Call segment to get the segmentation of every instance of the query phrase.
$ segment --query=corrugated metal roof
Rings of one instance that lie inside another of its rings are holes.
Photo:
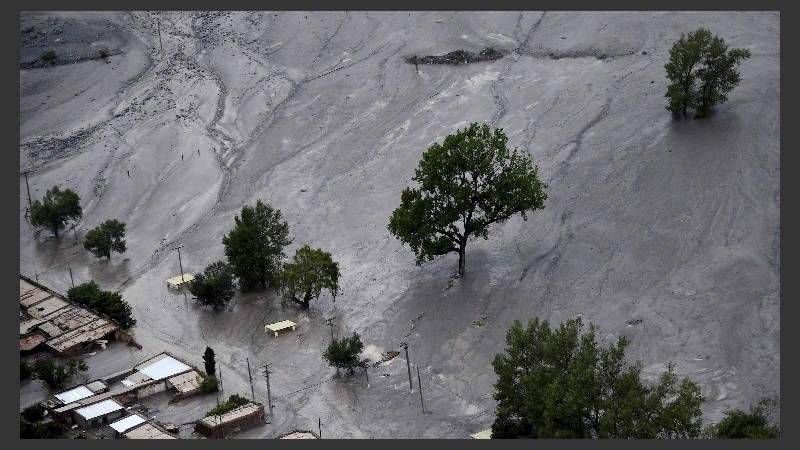
[[[29,307],[27,311],[29,315],[35,318],[41,318],[68,306],[70,305],[65,301],[53,296]]]
[[[56,398],[64,404],[69,404],[94,395],[94,393],[84,385],[81,385],[68,390],[54,395]]]
[[[189,372],[179,375],[173,377],[168,380],[173,385],[175,389],[182,393],[190,393],[200,388],[200,383],[198,380],[200,374],[193,370]]]
[[[46,341],[46,337],[39,333],[20,339],[20,351],[26,351],[30,350],[34,348],[43,342]]]
[[[139,426],[124,434],[125,437],[131,439],[176,439],[176,437],[157,428],[150,423],[146,423]]]
[[[109,426],[119,433],[123,433],[128,430],[147,421],[145,419],[137,414],[133,414],[117,421],[111,423]]]
[[[168,356],[153,364],[140,369],[141,372],[154,380],[160,380],[191,370],[191,367],[181,362],[170,356]]]
[[[109,399],[75,410],[75,413],[80,415],[88,420],[98,417],[123,409],[123,405],[112,399]]]

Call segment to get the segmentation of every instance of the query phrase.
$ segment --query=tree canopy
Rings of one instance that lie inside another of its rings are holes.
[[[670,59],[665,66],[667,77],[670,81],[665,96],[670,100],[666,109],[671,112],[674,118],[678,118],[681,114],[685,116],[690,108],[694,109],[696,117],[706,116],[714,107],[728,100],[727,94],[740,82],[740,74],[736,68],[742,60],[751,57],[751,52],[746,49],[733,49],[729,51],[723,39],[715,35],[705,28],[699,28],[686,36],[682,34],[669,51]]]
[[[84,361],[79,359],[71,360],[65,365],[60,364],[52,357],[47,356],[39,359],[32,365],[32,372],[33,378],[43,380],[50,388],[59,388],[64,386],[66,382],[70,380],[76,373],[87,371],[88,367]]]
[[[234,296],[236,292],[236,286],[232,269],[229,265],[222,261],[218,261],[209,265],[205,268],[203,273],[197,275],[188,285],[189,291],[196,297],[198,301],[205,305],[211,305],[215,310],[220,308],[227,304]]]
[[[442,145],[435,143],[424,153],[412,179],[419,184],[419,188],[406,188],[402,191],[400,206],[392,212],[388,228],[390,233],[411,247],[416,256],[416,265],[453,252],[459,254],[459,276],[465,273],[465,248],[469,239],[478,236],[488,239],[488,229],[490,225],[503,222],[518,213],[527,221],[527,212],[544,208],[546,184],[538,179],[538,169],[525,153],[507,149],[507,138],[501,128],[492,130],[489,126],[472,123],[469,127],[445,138]]]
[[[114,292],[101,290],[95,282],[93,280],[75,286],[67,290],[68,298],[72,301],[84,305],[101,313],[118,323],[122,329],[127,329],[135,325],[136,321],[132,316],[132,311],[130,306],[121,296],[118,292]]]
[[[204,353],[203,358],[205,370],[207,374],[211,376],[215,376],[216,370],[215,353],[211,347],[207,346]]]
[[[88,231],[85,236],[84,247],[94,255],[99,258],[103,257],[110,258],[112,251],[120,253],[124,252],[126,249],[125,232],[126,224],[115,219],[111,219],[105,221],[98,226]]]
[[[568,320],[552,330],[547,322],[532,318],[525,329],[517,319],[506,334],[506,353],[496,355],[492,364],[497,377],[495,397],[497,401],[496,418],[492,426],[492,438],[530,437],[535,438],[694,438],[700,436],[702,428],[700,405],[704,399],[698,385],[685,378],[679,381],[671,363],[653,387],[641,381],[641,362],[629,366],[623,356],[630,341],[622,337],[606,348],[599,347],[595,338],[595,327],[590,325],[588,332],[581,334],[583,325],[580,318]]]
[[[769,412],[770,408],[777,406],[777,402],[773,399],[766,398],[761,400],[756,406],[750,406],[750,412],[748,413],[738,409],[731,411],[725,413],[725,418],[718,423],[709,426],[707,430],[709,437],[717,439],[776,439],[780,437],[779,427],[775,424],[770,423],[769,416]]]
[[[267,283],[272,283],[280,268],[281,261],[285,256],[283,249],[293,241],[289,237],[288,223],[281,221],[282,217],[280,210],[273,209],[270,205],[265,204],[258,199],[254,208],[246,204],[242,209],[241,216],[235,216],[235,226],[222,240],[227,258],[234,274],[239,280],[240,288],[247,290],[259,287],[266,287]]]
[[[61,190],[57,185],[47,191],[42,201],[38,200],[33,201],[31,205],[30,218],[31,224],[38,227],[41,226],[51,230],[57,238],[59,230],[65,227],[66,221],[71,220],[76,220],[82,217],[82,209],[80,205],[80,198],[75,192],[69,189]]]
[[[307,244],[295,252],[291,262],[284,262],[282,271],[278,276],[278,283],[285,298],[292,300],[308,308],[310,299],[319,298],[323,290],[330,291],[334,302],[338,291],[338,279],[340,275],[338,263],[333,261],[331,254],[320,249],[311,249]],[[302,295],[302,299],[298,299],[298,295]]]
[[[323,359],[327,361],[330,366],[337,368],[337,373],[339,369],[347,369],[352,376],[356,368],[366,366],[366,360],[359,359],[359,355],[362,351],[364,347],[359,334],[354,332],[350,337],[345,336],[341,339],[333,339],[323,354]]]

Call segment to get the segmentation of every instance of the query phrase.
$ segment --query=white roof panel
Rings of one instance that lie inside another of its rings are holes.
[[[136,414],[131,415],[110,424],[113,429],[119,433],[123,433],[128,430],[146,421],[144,418]]]
[[[191,367],[177,360],[170,356],[169,356],[139,370],[141,372],[154,380],[161,380],[187,371],[191,369]]]
[[[88,420],[98,417],[123,409],[122,405],[112,399],[109,399],[75,410],[76,413]]]
[[[64,404],[68,404],[89,397],[95,394],[85,386],[81,385],[69,390],[56,394],[55,393],[55,397]]]

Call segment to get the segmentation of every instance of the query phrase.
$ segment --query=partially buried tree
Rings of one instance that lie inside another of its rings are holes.
[[[760,401],[756,406],[751,406],[749,414],[743,411],[738,409],[731,411],[725,412],[725,418],[718,423],[709,426],[706,431],[709,437],[717,439],[776,439],[780,437],[780,432],[779,428],[776,424],[770,423],[769,416],[769,409],[777,406],[777,400],[766,398]]]
[[[47,384],[50,388],[57,388],[61,387],[77,373],[87,371],[88,367],[83,360],[71,360],[65,365],[61,365],[52,357],[47,356],[39,359],[32,365],[32,373],[34,378],[41,380]]]
[[[109,259],[112,251],[120,253],[124,252],[126,249],[125,232],[126,224],[115,219],[110,219],[102,223],[98,226],[88,231],[85,236],[84,247],[98,258],[105,257]]]
[[[232,269],[229,265],[222,261],[217,261],[207,266],[203,273],[197,275],[188,285],[189,290],[203,305],[211,305],[215,310],[220,308],[227,304],[234,296],[236,292],[236,286]]]
[[[687,114],[689,109],[694,109],[696,118],[706,116],[716,106],[728,100],[727,94],[740,82],[740,74],[736,68],[741,61],[752,56],[749,50],[740,48],[729,50],[723,39],[715,35],[705,28],[700,28],[686,35],[681,35],[669,51],[670,59],[665,65],[666,75],[670,81],[665,96],[670,100],[666,107],[675,119]]]
[[[442,145],[435,143],[424,153],[412,179],[419,183],[419,188],[407,188],[402,191],[400,206],[392,212],[388,228],[390,233],[409,245],[416,256],[417,265],[441,255],[455,253],[459,255],[458,274],[464,276],[466,255],[465,251],[468,240],[478,236],[488,239],[489,225],[503,222],[518,213],[527,221],[527,212],[544,208],[546,184],[539,180],[537,167],[533,165],[526,154],[507,148],[507,138],[501,129],[492,129],[487,125],[472,123],[469,127],[445,138]]]
[[[595,339],[595,327],[591,325],[587,333],[581,335],[582,323],[580,318],[568,320],[552,330],[547,322],[532,318],[525,329],[517,319],[506,335],[506,353],[496,355],[492,363],[497,376],[495,398],[497,402],[496,417],[492,427],[492,438],[617,438],[695,438],[700,436],[702,424],[700,406],[704,399],[698,385],[685,378],[681,380],[675,375],[671,362],[654,386],[643,383],[640,377],[641,363],[629,365],[625,362],[625,350],[630,342],[622,336],[607,348],[600,348]]]
[[[223,236],[224,251],[233,272],[238,277],[240,289],[247,290],[265,286],[273,281],[280,268],[280,262],[285,256],[283,248],[292,242],[288,235],[288,223],[282,220],[282,213],[258,199],[254,208],[246,204],[242,209],[241,216],[235,216],[235,226],[227,235]]]
[[[205,370],[208,375],[215,376],[216,372],[215,353],[211,347],[207,346],[203,356]]]
[[[308,245],[304,246],[297,250],[291,262],[284,262],[282,271],[278,276],[278,283],[286,299],[292,300],[308,308],[310,299],[319,298],[323,290],[330,291],[334,302],[338,291],[338,280],[340,273],[338,263],[333,261],[331,254],[320,249],[311,249]],[[302,299],[297,297],[302,295]]]
[[[80,198],[75,192],[69,189],[62,190],[57,186],[55,186],[47,191],[42,201],[36,199],[31,206],[31,215],[30,217],[32,225],[45,227],[52,231],[55,236],[58,237],[58,231],[65,227],[66,221],[78,219],[82,217],[82,209],[80,205]]]
[[[333,339],[323,354],[323,359],[327,361],[331,367],[337,367],[337,374],[340,369],[346,369],[352,375],[357,367],[365,367],[366,361],[359,358],[359,355],[364,347],[359,334],[354,332],[351,337],[345,337],[341,339]]]

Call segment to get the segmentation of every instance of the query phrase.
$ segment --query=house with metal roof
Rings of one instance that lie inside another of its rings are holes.
[[[107,423],[123,416],[126,412],[124,407],[118,402],[112,399],[106,399],[74,410],[74,417],[77,424],[83,427],[89,427]]]

